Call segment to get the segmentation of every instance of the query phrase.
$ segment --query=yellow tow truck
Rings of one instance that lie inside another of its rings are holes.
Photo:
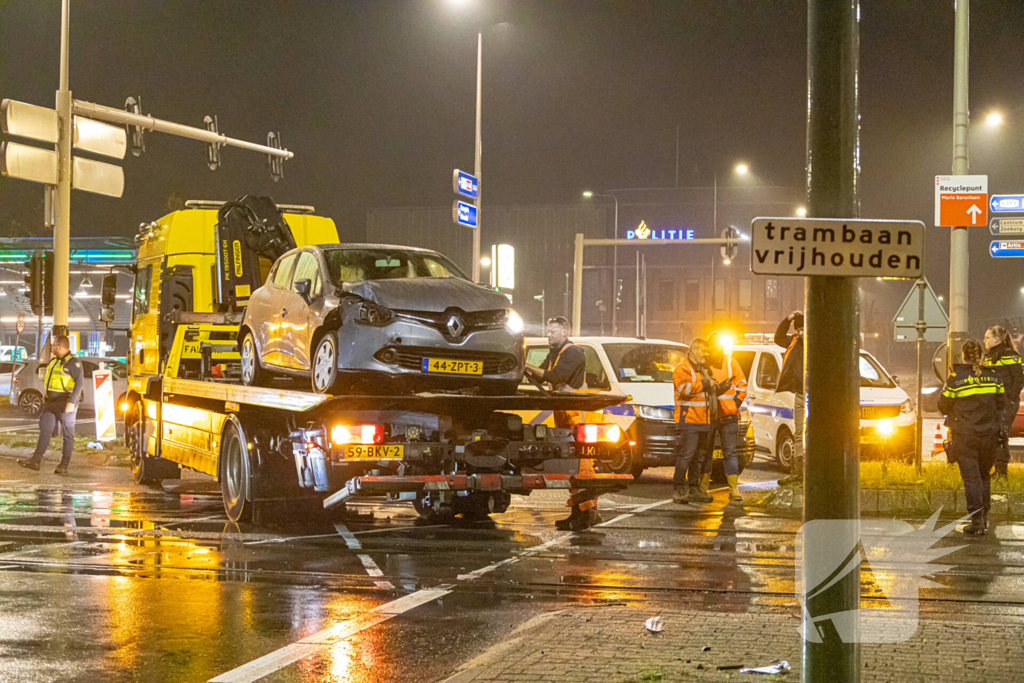
[[[614,472],[629,447],[620,429],[612,424],[581,425],[572,430],[523,423],[523,411],[569,410],[596,413],[625,399],[618,396],[556,395],[525,391],[513,396],[422,394],[395,396],[323,396],[285,384],[271,387],[244,386],[241,381],[236,337],[248,297],[263,283],[276,257],[299,245],[338,243],[335,223],[304,206],[275,205],[269,198],[247,196],[233,202],[187,202],[186,208],[140,226],[130,329],[129,388],[124,407],[125,439],[136,481],[147,484],[178,477],[182,467],[212,476],[220,483],[226,514],[235,521],[261,514],[267,503],[316,498],[325,508],[357,495],[382,495],[411,502],[423,516],[460,514],[477,517],[506,510],[512,493],[526,494],[537,488],[586,488],[604,492],[623,489],[632,475]],[[551,473],[573,471],[572,461],[585,458],[598,460],[599,473],[592,476]]]

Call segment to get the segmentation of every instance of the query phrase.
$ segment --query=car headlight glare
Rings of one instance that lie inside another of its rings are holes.
[[[524,329],[524,322],[520,315],[513,309],[508,309],[507,311],[505,325],[509,332],[517,335],[523,333]]]
[[[885,436],[891,435],[894,430],[894,423],[890,420],[883,420],[877,424],[877,429],[879,433]]]
[[[654,406],[646,406],[643,405],[635,407],[639,416],[645,419],[665,421],[674,421],[674,411],[669,408]]]
[[[914,406],[912,400],[908,398],[908,399],[903,402],[900,407],[900,412],[904,414],[912,413],[914,410]]]

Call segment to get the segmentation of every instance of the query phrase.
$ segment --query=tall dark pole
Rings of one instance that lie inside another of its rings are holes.
[[[805,422],[804,456],[804,523],[814,520],[851,520],[843,529],[840,547],[855,549],[859,539],[859,333],[858,286],[853,278],[807,277],[805,358],[807,418]],[[853,218],[859,215],[856,193],[859,166],[859,136],[857,79],[859,54],[859,0],[808,0],[808,78],[807,179],[808,216],[827,218]],[[802,676],[804,681],[860,681],[860,651],[858,643],[844,643],[828,623],[819,643],[804,641]],[[810,613],[819,615],[845,612],[859,608],[859,571],[850,571],[837,584],[804,604]]]

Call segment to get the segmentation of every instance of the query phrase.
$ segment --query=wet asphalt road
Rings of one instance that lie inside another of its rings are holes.
[[[725,505],[724,491],[717,491],[715,503],[701,508],[671,504],[670,470],[655,470],[625,492],[601,499],[605,525],[588,533],[568,534],[554,530],[553,521],[565,515],[564,492],[515,499],[511,509],[487,522],[421,526],[409,505],[370,501],[356,503],[335,518],[302,523],[295,514],[287,526],[259,527],[225,523],[219,494],[212,492],[169,493],[132,484],[125,469],[76,466],[68,478],[22,470],[8,457],[0,457],[0,681],[437,681],[539,612],[570,604],[670,598],[692,607],[741,613],[753,604],[793,605],[793,544],[799,521]],[[954,590],[924,589],[925,610],[948,613],[1009,610],[1024,601],[1021,576],[1024,529],[1003,524],[989,540],[956,552],[957,568],[938,579]],[[746,482],[770,481],[779,475],[762,461],[743,473]]]

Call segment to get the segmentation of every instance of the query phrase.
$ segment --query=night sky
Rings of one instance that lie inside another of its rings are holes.
[[[139,223],[165,214],[169,195],[225,200],[246,193],[269,193],[280,202],[305,203],[336,219],[343,239],[363,238],[366,208],[387,206],[446,206],[451,200],[451,169],[473,167],[476,32],[484,30],[483,196],[485,205],[577,202],[581,190],[674,185],[676,125],[680,126],[680,185],[708,185],[713,174],[742,158],[765,185],[803,187],[806,107],[806,5],[799,2],[738,1],[592,2],[446,0],[321,2],[146,2],[75,0],[71,16],[71,88],[76,98],[121,107],[127,95],[141,96],[145,114],[201,127],[204,114],[217,114],[224,134],[263,143],[268,129],[280,130],[285,146],[296,153],[280,183],[271,183],[264,156],[226,148],[220,171],[208,171],[201,143],[150,133],[144,156],[125,160],[126,195],[119,200],[74,193],[72,235],[133,234]],[[948,230],[932,227],[934,175],[951,171],[952,131],[953,1],[864,2],[861,15],[862,217],[923,220],[928,227],[927,273],[938,293],[948,289]],[[990,174],[990,192],[1024,192],[1024,2],[993,0],[971,3],[971,172]],[[0,0],[0,96],[52,107],[58,76],[60,2],[56,0]],[[1017,261],[993,263],[986,253],[990,235],[981,227],[972,236],[971,319],[1022,315],[1024,276]],[[0,179],[0,232],[40,223],[42,187]],[[993,131],[983,121],[990,110],[1001,110],[1007,122]]]

